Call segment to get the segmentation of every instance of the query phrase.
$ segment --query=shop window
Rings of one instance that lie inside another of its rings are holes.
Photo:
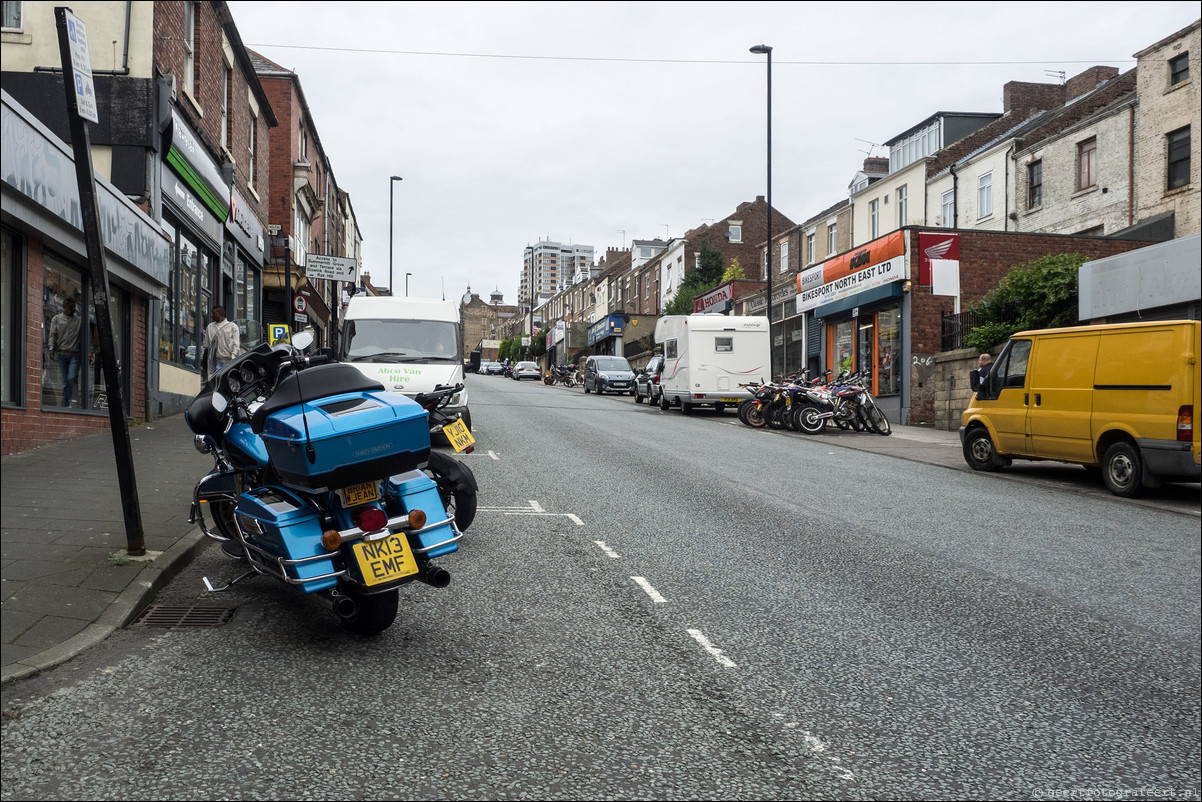
[[[2,277],[0,281],[0,368],[2,372],[2,394],[0,400],[5,404],[21,404],[23,400],[24,337],[18,334],[25,329],[21,323],[25,319],[22,300],[25,285],[24,240],[16,234],[6,229],[1,232]]]
[[[872,388],[875,361],[874,357],[875,335],[875,314],[862,315],[856,319],[857,333],[856,372],[860,374],[862,383],[868,388]]]
[[[901,313],[898,307],[877,312],[877,382],[876,396],[887,396],[900,394],[901,343],[900,332]]]
[[[832,363],[839,373],[850,373],[854,368],[854,333],[853,322],[849,320],[833,325],[832,340],[833,356]]]
[[[86,352],[87,336],[84,289],[82,273],[60,262],[47,254],[44,260],[43,279],[42,396],[42,408],[86,408],[86,394],[80,386],[87,377],[83,367]]]

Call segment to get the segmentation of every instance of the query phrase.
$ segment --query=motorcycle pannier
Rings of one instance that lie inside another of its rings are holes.
[[[265,421],[262,434],[272,465],[286,484],[312,491],[335,489],[383,478],[419,468],[429,459],[430,443],[426,410],[401,394],[385,392],[358,392],[324,398],[274,411]]]

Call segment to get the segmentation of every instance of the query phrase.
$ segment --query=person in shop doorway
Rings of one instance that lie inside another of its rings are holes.
[[[992,356],[988,353],[982,353],[978,359],[978,368],[970,371],[970,388],[973,392],[977,392],[986,384],[989,373],[992,366]]]
[[[227,362],[231,361],[241,353],[239,325],[225,317],[224,306],[218,305],[212,308],[211,314],[212,322],[205,328],[203,363],[208,367],[211,358],[215,365],[213,372],[220,371]]]
[[[81,319],[76,313],[76,301],[72,298],[66,298],[63,303],[63,311],[55,315],[51,320],[49,337],[49,351],[51,359],[56,360],[59,366],[62,385],[62,407],[68,407],[72,405],[75,383],[78,377],[80,361],[80,343]]]

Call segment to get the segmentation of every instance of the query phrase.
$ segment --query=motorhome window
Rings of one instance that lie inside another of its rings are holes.
[[[665,359],[673,359],[677,358],[677,340],[674,339],[666,341],[664,345],[665,349]]]
[[[733,338],[728,336],[724,337],[715,337],[715,352],[720,353],[728,353],[733,351]]]
[[[422,320],[357,318],[345,338],[345,355],[349,361],[371,361],[375,358],[382,358],[388,361],[452,361],[458,359],[458,327],[454,322]]]

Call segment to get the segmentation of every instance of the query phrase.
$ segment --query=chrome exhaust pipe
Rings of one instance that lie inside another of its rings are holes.
[[[352,619],[358,612],[357,604],[353,598],[339,593],[335,589],[325,593],[314,594],[313,598],[341,619]]]
[[[449,586],[451,577],[448,571],[436,566],[431,563],[427,563],[419,573],[417,577],[419,580],[435,588],[445,588]]]

